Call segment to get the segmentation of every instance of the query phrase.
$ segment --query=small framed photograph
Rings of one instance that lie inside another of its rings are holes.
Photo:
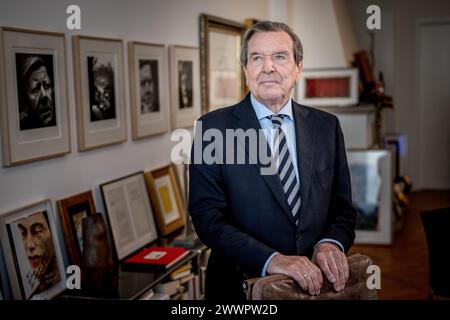
[[[1,27],[0,32],[0,101],[1,130],[4,166],[10,166],[66,154],[71,152],[68,104],[65,39],[65,35],[61,33],[43,32]]]
[[[300,80],[297,85],[297,101],[305,105],[321,107],[334,106],[351,106],[357,105],[359,97],[358,92],[358,68],[337,68],[335,69],[303,69]]]
[[[133,139],[138,139],[161,133],[168,132],[170,125],[170,116],[168,88],[168,64],[166,56],[166,49],[164,45],[135,42],[128,43],[128,50],[130,77],[130,82],[132,135]]]
[[[82,258],[83,242],[82,223],[83,219],[96,213],[96,209],[91,190],[70,197],[59,200],[56,202],[58,207],[64,232],[65,243],[68,250],[69,260],[70,264],[81,266]]]
[[[14,299],[31,300],[43,300],[50,299],[61,293],[66,287],[66,276],[56,227],[50,200],[46,200],[5,214],[0,217],[1,239],[13,296]]]
[[[109,221],[118,258],[120,260],[148,244],[158,239],[155,221],[143,172],[139,172],[108,182],[101,184],[100,188],[105,206],[106,213]]]
[[[181,192],[178,178],[173,165],[169,165],[158,169],[150,171],[145,173],[145,176],[156,215],[156,219],[159,227],[160,234],[165,236],[182,227],[185,225],[185,219],[186,211]]]
[[[244,26],[237,22],[214,16],[203,14],[200,17],[200,31],[202,92],[203,112],[208,112],[220,108],[232,105],[240,101],[245,94],[246,89],[245,80],[240,61],[240,53],[242,42],[242,36],[244,32]]]
[[[201,113],[200,88],[199,65],[198,48],[182,46],[170,46],[170,64],[171,86],[172,124],[172,128],[193,127],[196,120],[200,117]]]
[[[348,162],[351,178],[353,204],[357,211],[356,230],[356,236],[355,243],[362,244],[391,244],[392,240],[392,190],[391,167],[390,152],[386,150],[349,150],[347,153]]]
[[[85,36],[73,36],[73,43],[74,68],[77,110],[78,137],[78,146],[80,151],[87,150],[126,141],[127,134],[126,129],[126,118],[124,76],[123,49],[122,40],[91,37]]]

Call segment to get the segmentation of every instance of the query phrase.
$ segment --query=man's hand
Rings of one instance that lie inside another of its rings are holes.
[[[284,274],[292,278],[297,281],[304,291],[308,291],[310,295],[318,295],[323,282],[322,275],[320,269],[305,256],[287,256],[280,254],[276,254],[269,263],[267,270],[267,274]]]
[[[325,275],[330,282],[333,283],[334,288],[336,291],[340,291],[344,289],[346,283],[349,277],[349,270],[346,256],[338,247],[337,245],[328,242],[324,242],[319,244],[314,253],[312,261],[318,265]]]

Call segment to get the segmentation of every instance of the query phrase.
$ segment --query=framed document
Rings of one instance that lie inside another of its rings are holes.
[[[127,136],[126,127],[126,119],[123,54],[122,40],[80,36],[73,36],[73,45],[75,87],[77,108],[78,140],[78,148],[82,151],[113,144],[124,142]]]
[[[30,300],[37,300],[50,299],[62,292],[66,287],[66,279],[60,244],[58,238],[50,200],[45,200],[26,207],[18,209],[0,216],[1,240],[12,291],[13,299]]]
[[[85,218],[96,213],[96,210],[91,190],[83,193],[79,194],[63,199],[57,201],[57,204],[63,228],[66,245],[68,252],[70,264],[81,266],[83,243],[82,221]]]
[[[166,54],[166,49],[164,45],[153,44],[137,42],[129,42],[128,48],[130,79],[131,110],[132,122],[132,135],[133,139],[138,139],[161,133],[168,132],[170,125],[170,107],[168,92],[168,64]]]
[[[109,221],[118,258],[120,260],[148,244],[158,239],[156,227],[143,172],[139,172],[108,182],[101,184],[100,187],[107,215]]]
[[[145,173],[146,180],[154,207],[159,230],[161,235],[167,235],[180,228],[185,225],[185,219],[186,211],[181,192],[179,183],[175,169],[173,165],[169,165],[164,167]]]
[[[348,163],[351,177],[353,204],[357,211],[356,230],[356,234],[355,243],[362,244],[391,244],[392,240],[392,190],[391,167],[390,152],[386,150],[347,150]]]
[[[206,112],[223,107],[232,105],[240,101],[243,97],[246,90],[245,81],[240,62],[240,53],[244,28],[242,24],[229,20],[205,14],[201,14],[200,19],[201,75],[202,87],[202,111]]]
[[[0,115],[4,165],[9,166],[62,155],[71,152],[68,104],[66,62],[65,35],[60,33],[43,32],[2,27],[0,31]]]

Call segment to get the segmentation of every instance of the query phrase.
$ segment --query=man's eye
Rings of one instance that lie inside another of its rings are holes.
[[[278,60],[286,60],[286,56],[282,54],[277,54],[276,56],[275,54],[275,59]]]
[[[36,87],[32,89],[32,94],[38,94],[40,90],[38,87]]]
[[[253,56],[252,61],[256,61],[254,62],[259,61],[263,58],[260,56]]]

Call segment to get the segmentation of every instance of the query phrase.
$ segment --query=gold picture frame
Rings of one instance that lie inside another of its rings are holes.
[[[123,44],[122,40],[78,35],[72,37],[73,47],[74,69],[78,134],[78,149],[82,151],[124,142],[127,140],[126,116]]]
[[[66,247],[68,251],[69,261],[70,264],[75,265],[82,266],[82,252],[83,248],[82,227],[82,220],[87,217],[96,213],[96,209],[91,190],[82,193],[62,199],[57,201],[57,205],[63,228]]]
[[[166,47],[161,44],[155,44],[140,42],[128,42],[128,50],[130,81],[131,110],[132,136],[133,139],[139,139],[166,132],[170,130],[170,106],[168,90],[168,64],[166,51]]]
[[[12,166],[29,162],[63,155],[71,152],[70,126],[68,104],[66,58],[66,39],[64,33],[59,33],[21,29],[5,27],[0,27],[0,107],[1,129],[3,152],[3,162],[5,166]],[[44,76],[39,78],[39,74]]]
[[[205,14],[200,14],[200,49],[201,73],[202,111],[205,113],[223,107],[232,105],[238,102],[243,98],[246,91],[246,86],[245,79],[240,62],[240,53],[242,42],[242,36],[244,32],[244,26],[240,23],[219,17]]]
[[[186,211],[185,206],[181,192],[178,178],[175,169],[173,165],[168,165],[157,169],[145,172],[145,176],[152,201],[160,234],[166,236],[177,230],[185,225],[185,221]]]

